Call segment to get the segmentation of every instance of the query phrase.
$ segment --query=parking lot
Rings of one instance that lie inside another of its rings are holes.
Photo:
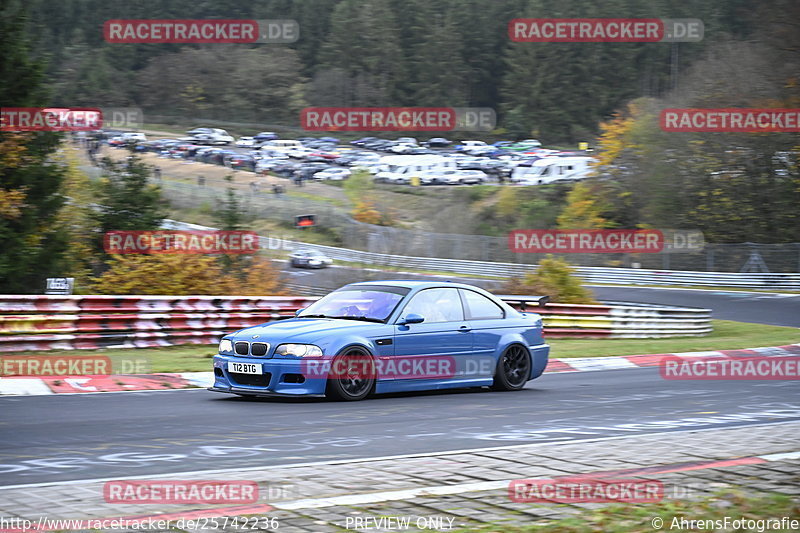
[[[562,182],[574,182],[589,176],[593,159],[585,152],[548,149],[533,139],[516,142],[500,141],[492,144],[479,140],[454,141],[443,137],[434,137],[424,140],[408,137],[390,139],[367,137],[348,142],[332,137],[302,137],[295,139],[280,139],[271,131],[235,139],[222,129],[198,128],[189,131],[185,137],[149,139],[142,133],[107,131],[96,132],[90,137],[100,144],[123,149],[131,147],[137,152],[154,153],[165,158],[213,164],[263,175],[271,175],[292,180],[296,183],[313,180],[329,182],[346,180],[352,173],[359,170],[367,172],[379,183],[420,186],[446,186],[490,184],[539,185]]]

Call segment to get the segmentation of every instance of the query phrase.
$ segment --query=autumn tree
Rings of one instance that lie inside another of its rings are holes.
[[[145,231],[158,229],[166,215],[165,205],[162,201],[160,188],[148,182],[152,169],[137,156],[133,155],[118,163],[108,158],[102,160],[104,174],[97,186],[97,206],[92,215],[98,226],[100,232],[94,245],[98,253],[102,253],[102,236],[111,231]]]
[[[243,279],[224,270],[213,256],[193,254],[162,253],[164,254],[129,254],[112,256],[108,270],[94,280],[93,290],[99,294],[130,295],[134,294],[147,295],[273,295],[282,293],[282,282],[279,271],[267,258],[260,258],[251,263],[245,271]]]
[[[43,290],[45,277],[64,275],[67,238],[65,231],[57,222],[57,214],[65,202],[60,189],[64,174],[63,166],[53,163],[52,159],[62,135],[49,132],[21,133],[0,131],[0,293],[36,293]],[[28,19],[21,1],[13,0],[3,3],[0,11],[0,97],[3,107],[26,107],[41,106],[47,98],[42,82],[45,63],[31,58],[31,46],[24,32]]]
[[[560,229],[601,229],[611,227],[613,223],[604,216],[609,207],[603,196],[603,184],[592,181],[578,182],[567,195],[567,203],[556,221]]]
[[[530,272],[519,278],[513,278],[507,282],[503,288],[505,294],[549,296],[551,302],[558,303],[591,304],[596,302],[592,292],[583,286],[580,279],[575,275],[574,269],[564,260],[549,255],[541,260],[535,271]]]
[[[86,291],[90,284],[93,273],[100,268],[100,259],[95,249],[96,241],[100,230],[93,214],[94,199],[92,185],[87,174],[79,169],[77,156],[73,148],[66,146],[58,159],[66,168],[62,187],[62,193],[67,200],[57,216],[57,224],[66,232],[69,251],[65,258],[65,275],[75,278],[75,292]]]
[[[226,188],[224,199],[220,202],[219,208],[214,211],[213,216],[214,220],[217,224],[219,229],[223,231],[240,231],[245,229],[245,217],[238,197],[232,185],[233,181],[233,176],[229,174],[224,178],[228,185]],[[240,277],[244,275],[243,270],[247,265],[250,258],[242,254],[222,254],[219,259],[221,266],[225,272],[233,273]]]

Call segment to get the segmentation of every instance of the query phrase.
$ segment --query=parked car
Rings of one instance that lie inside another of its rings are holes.
[[[208,390],[245,396],[325,396],[348,401],[362,400],[371,394],[488,386],[497,391],[517,391],[542,374],[548,362],[549,346],[545,343],[541,318],[538,314],[519,312],[493,295],[477,287],[461,283],[417,281],[374,281],[350,284],[330,293],[297,313],[295,317],[246,328],[224,336],[213,359],[214,384]]]
[[[262,143],[278,139],[279,137],[275,132],[271,132],[265,131],[267,132],[261,132],[254,136],[254,140],[258,143]]]
[[[332,161],[339,165],[346,166],[350,166],[354,162],[361,158],[361,154],[353,154],[345,153],[347,154],[342,154]]]
[[[432,185],[441,184],[455,185],[462,184],[478,184],[488,182],[488,176],[484,172],[477,170],[432,170],[420,174],[420,182],[423,184],[428,184]]]
[[[234,154],[227,157],[228,164],[231,168],[238,169],[243,169],[247,170],[254,171],[256,166],[256,162],[251,156],[243,154]]]
[[[217,145],[226,145],[234,143],[234,138],[228,134],[227,130],[215,128],[199,128],[192,130],[186,132],[191,137],[181,140],[187,140],[198,144]]]
[[[377,139],[378,140],[368,142],[364,144],[364,147],[371,150],[382,151],[386,151],[391,148],[395,143],[392,141]]]
[[[474,150],[479,148],[482,149],[488,146],[484,141],[476,140],[464,140],[460,144],[455,146],[455,150],[460,151],[466,153],[470,153]]]
[[[296,159],[302,159],[306,157],[310,154],[315,150],[302,146],[286,149],[284,152],[287,156]]]
[[[282,160],[280,161],[276,161],[272,167],[271,171],[275,174],[282,177],[289,178],[294,177],[295,171],[303,164],[289,160]]]
[[[517,151],[525,151],[542,147],[541,143],[537,140],[533,139],[526,139],[528,140],[520,141],[505,147],[507,149]]]
[[[341,168],[330,168],[325,170],[315,173],[313,177],[318,180],[324,180],[339,181],[347,179],[351,175],[351,171],[349,169]]]
[[[142,142],[147,141],[146,135],[144,133],[136,132],[125,132],[120,136],[124,142]]]
[[[286,159],[266,158],[262,158],[257,160],[255,166],[255,173],[263,174],[270,171],[274,171],[277,166],[281,164],[285,163]]]
[[[451,158],[430,155],[426,156],[410,156],[388,156],[380,159],[380,170],[375,176],[375,181],[380,181],[399,184],[410,183],[412,178],[416,176],[420,176],[427,171],[457,169],[455,161]]]
[[[312,152],[308,155],[318,157],[323,160],[334,160],[341,156],[340,154],[335,152],[329,152],[319,150]]]
[[[471,155],[481,157],[495,157],[503,154],[503,150],[492,146],[477,146],[472,148],[468,151]]]
[[[480,164],[478,169],[490,175],[507,177],[511,172],[511,166],[507,162],[498,160],[489,160]]]
[[[332,264],[333,260],[320,251],[308,249],[301,249],[293,252],[290,256],[290,264],[292,267],[303,268],[324,268]]]
[[[452,141],[442,137],[436,137],[430,139],[425,143],[427,146],[432,148],[437,147],[446,147],[451,145]]]
[[[457,159],[457,165],[459,169],[476,170],[480,170],[483,164],[488,161],[491,161],[491,159],[484,157],[463,157]]]
[[[374,137],[364,137],[362,138],[357,140],[351,141],[351,145],[362,147],[367,143],[379,140],[378,138]]]
[[[511,181],[526,185],[535,185],[546,184],[558,181],[574,181],[587,178],[593,171],[592,164],[597,160],[584,156],[576,157],[546,157],[535,161],[529,166],[516,166],[511,175]]]
[[[268,141],[261,146],[274,150],[279,150],[287,152],[291,150],[300,149],[308,149],[298,140],[290,140],[286,139],[282,140],[274,140]]]
[[[303,179],[310,179],[314,178],[315,174],[324,170],[335,168],[337,168],[325,163],[319,162],[310,162],[306,163],[302,163],[296,167],[293,176]]]
[[[242,136],[234,143],[238,147],[255,147],[256,142],[254,137],[246,136]]]
[[[409,154],[419,148],[419,147],[414,144],[401,143],[397,143],[391,147],[389,151],[396,154]]]

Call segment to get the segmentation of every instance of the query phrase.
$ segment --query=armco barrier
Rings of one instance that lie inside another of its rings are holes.
[[[0,352],[11,352],[65,349],[133,348],[190,344],[214,344],[223,335],[241,328],[291,317],[296,310],[307,306],[317,298],[309,297],[275,296],[253,297],[197,296],[176,297],[168,296],[34,296],[0,295]],[[513,307],[542,314],[546,336],[586,338],[606,337],[617,338],[689,336],[705,335],[711,332],[710,311],[706,309],[612,305],[586,305],[552,304],[540,306],[538,297],[503,296]]]
[[[315,298],[283,296],[260,297],[174,296],[34,296],[0,295],[0,352],[60,349],[132,348],[186,344],[212,344],[218,342],[219,337],[240,328],[291,317],[297,309],[307,307]]]
[[[654,270],[608,267],[574,267],[577,275],[587,283],[634,285],[665,285],[727,287],[748,289],[783,290],[800,290],[800,273],[744,273]],[[284,241],[286,247],[319,250],[335,260],[413,270],[436,271],[468,275],[495,276],[501,278],[518,277],[535,269],[535,265],[524,264],[408,256],[385,254],[292,241]],[[211,230],[215,228],[170,220],[165,220],[164,228]],[[262,248],[269,248],[269,238],[261,236],[259,241]]]

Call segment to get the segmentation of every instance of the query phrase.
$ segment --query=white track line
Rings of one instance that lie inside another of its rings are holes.
[[[291,501],[286,503],[276,502],[270,502],[269,505],[282,510],[292,510],[368,504],[397,500],[406,500],[423,496],[434,496],[458,494],[466,492],[507,489],[511,480],[503,480],[501,481],[493,481],[447,485],[443,485],[369,493],[322,498],[315,498]]]

